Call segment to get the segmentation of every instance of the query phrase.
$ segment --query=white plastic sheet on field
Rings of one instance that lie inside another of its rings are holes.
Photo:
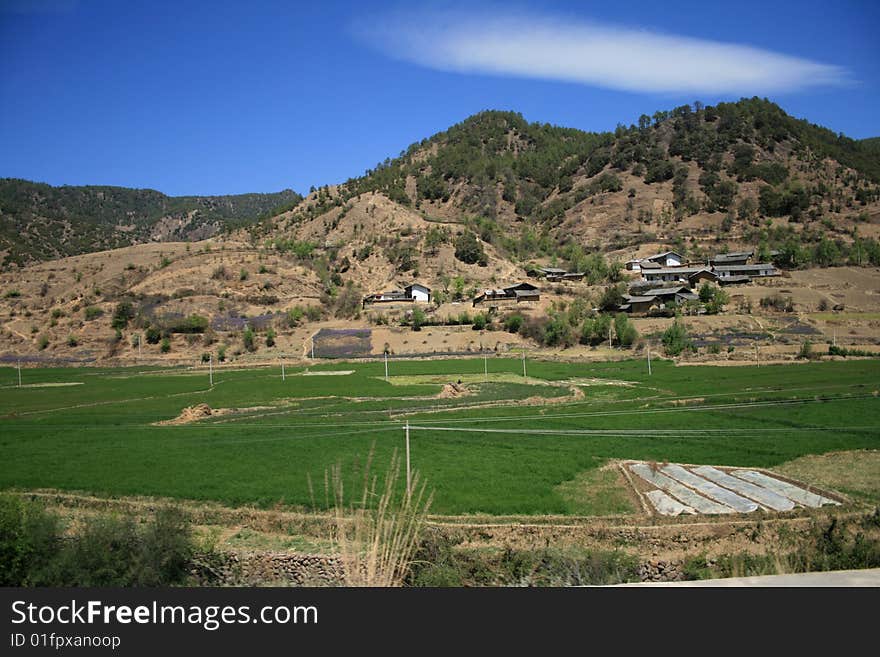
[[[690,514],[695,514],[697,513],[693,508],[683,504],[666,493],[660,490],[653,490],[646,493],[646,496],[650,501],[654,507],[661,515],[672,516],[677,516],[683,513]]]
[[[788,482],[774,478],[759,472],[748,470],[736,470],[731,472],[735,476],[771,490],[786,497],[796,503],[811,508],[816,508],[826,505],[839,505],[839,502],[806,490]]]
[[[725,514],[734,513],[734,509],[706,498],[664,474],[654,471],[647,463],[634,463],[629,466],[630,470],[649,483],[665,491],[683,503],[703,514]]]
[[[746,513],[752,512],[758,509],[758,504],[689,471],[677,464],[670,464],[660,468],[662,472],[672,478],[694,489],[703,495],[733,509],[737,512]]]
[[[693,468],[693,472],[720,485],[732,490],[757,502],[761,505],[775,511],[788,511],[794,508],[794,502],[787,498],[771,490],[748,481],[744,481],[711,466],[701,466]]]

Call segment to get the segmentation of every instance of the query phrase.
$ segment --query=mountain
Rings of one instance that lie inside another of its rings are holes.
[[[302,199],[296,194],[171,198],[153,191],[100,187],[54,187],[14,180],[0,181],[0,206],[7,261],[77,255],[0,270],[0,361],[65,362],[192,362],[215,353],[217,358],[305,357],[323,327],[331,344],[341,328],[370,328],[370,353],[439,353],[571,344],[593,322],[591,309],[608,305],[632,276],[620,266],[627,259],[673,249],[695,262],[725,250],[756,249],[760,259],[773,257],[784,273],[779,278],[731,288],[731,302],[722,315],[692,329],[704,339],[754,334],[756,323],[771,336],[765,346],[795,356],[806,334],[835,340],[846,331],[848,345],[876,347],[880,218],[877,141],[855,141],[791,117],[767,100],[751,99],[709,107],[696,104],[640,117],[638,123],[601,134],[530,122],[514,112],[485,111],[418,143],[355,179],[314,190]],[[533,266],[563,266],[586,274],[576,283],[541,283],[541,300],[477,319],[469,300],[481,290],[524,281]],[[425,309],[426,331],[407,330],[406,308],[387,309],[361,304],[365,294],[399,289],[416,281],[432,289],[433,303]],[[844,326],[824,312],[842,304],[850,317]],[[654,319],[635,320],[641,333],[656,332]],[[791,325],[794,315],[773,310],[790,307],[811,326]],[[108,253],[87,252],[132,243]],[[256,343],[245,325],[260,333]]]
[[[670,246],[696,260],[710,252],[738,245],[788,251],[786,266],[845,262],[847,249],[858,232],[873,238],[880,211],[880,159],[875,142],[854,140],[786,114],[776,103],[754,98],[709,107],[698,103],[639,117],[638,125],[618,126],[614,132],[594,133],[526,121],[519,113],[487,110],[410,147],[397,158],[385,160],[363,176],[315,191],[294,209],[250,227],[251,239],[268,239],[285,246],[305,242],[334,247],[333,254],[349,261],[368,251],[381,254],[400,274],[430,270],[438,244],[452,244],[458,233],[473,233],[492,256],[516,265],[535,259],[561,260],[578,269],[586,267],[587,252],[599,252],[625,259],[647,248]],[[388,233],[409,227],[408,234]]]
[[[270,194],[248,194],[224,196],[192,196],[170,197],[154,190],[104,186],[53,186],[24,180],[0,178],[0,251],[3,255],[3,265],[22,264],[151,241],[198,240],[247,224],[295,205],[302,197],[291,190]]]

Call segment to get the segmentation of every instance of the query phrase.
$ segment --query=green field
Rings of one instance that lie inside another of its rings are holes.
[[[873,360],[753,367],[676,367],[668,361],[655,362],[650,377],[643,361],[600,363],[528,362],[528,379],[523,379],[520,359],[489,359],[489,378],[484,382],[482,359],[416,360],[391,362],[392,381],[385,382],[382,362],[332,363],[309,371],[352,370],[339,376],[295,376],[300,370],[289,368],[284,382],[278,368],[217,371],[211,388],[207,372],[130,368],[23,369],[20,389],[15,368],[0,368],[0,489],[45,487],[115,495],[155,495],[240,504],[312,506],[311,479],[317,506],[323,506],[325,470],[339,461],[352,473],[375,445],[375,464],[387,464],[394,449],[403,450],[405,421],[412,423],[412,462],[435,490],[435,513],[590,513],[569,492],[577,482],[597,480],[589,474],[611,457],[769,467],[803,455],[880,446],[880,362]],[[215,408],[258,408],[181,426],[153,426],[154,422],[175,418],[184,407],[204,402]],[[457,398],[436,398],[444,383],[461,379],[473,393]],[[583,391],[583,397],[573,395],[573,385]]]

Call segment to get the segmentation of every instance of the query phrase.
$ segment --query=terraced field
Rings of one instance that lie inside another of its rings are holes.
[[[207,371],[131,368],[23,369],[20,389],[17,369],[0,368],[0,488],[77,490],[106,495],[153,495],[241,504],[323,507],[326,469],[338,462],[353,474],[373,450],[373,463],[388,464],[392,451],[404,448],[404,423],[411,424],[412,462],[435,490],[435,514],[586,514],[625,510],[626,502],[578,490],[584,486],[609,484],[599,470],[610,458],[767,468],[810,454],[880,448],[880,362],[871,360],[737,368],[677,367],[666,361],[655,362],[650,377],[643,362],[581,363],[530,361],[524,378],[520,359],[464,359],[393,361],[387,382],[382,362],[341,362],[309,368],[308,374],[341,371],[337,376],[303,376],[305,368],[273,368],[215,370],[212,386]],[[216,411],[196,421],[157,426],[200,403]],[[445,396],[444,385],[455,383],[465,393]]]

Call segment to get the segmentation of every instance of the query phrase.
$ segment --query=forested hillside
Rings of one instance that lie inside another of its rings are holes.
[[[291,190],[270,194],[249,194],[225,196],[195,196],[169,197],[155,190],[102,186],[54,186],[17,179],[0,179],[0,252],[4,252],[3,265],[24,263],[153,241],[202,239],[227,229],[239,227],[294,205],[302,197]]]

